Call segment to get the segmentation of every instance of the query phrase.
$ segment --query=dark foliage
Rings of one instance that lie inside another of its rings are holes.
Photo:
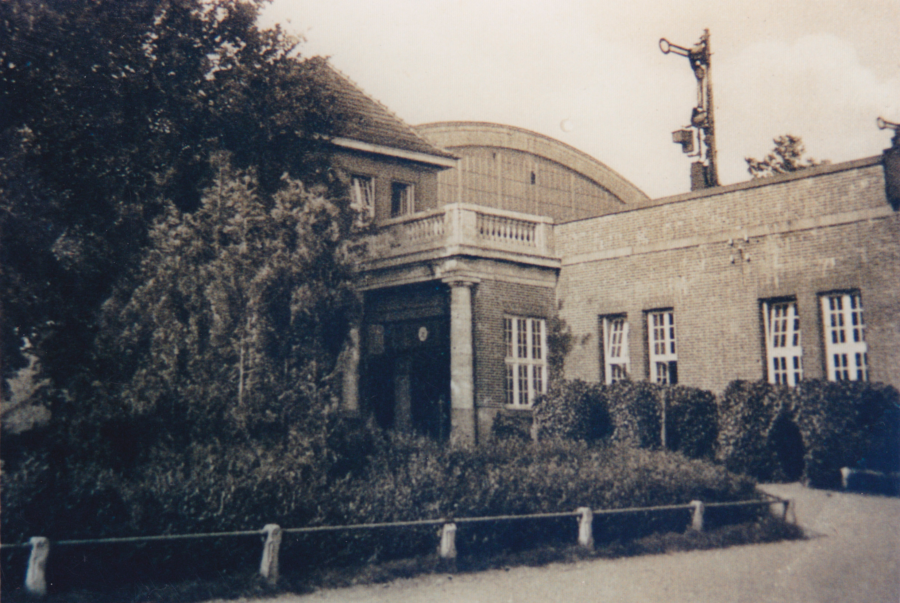
[[[831,163],[827,160],[818,161],[812,158],[803,158],[805,150],[802,140],[799,136],[788,134],[773,138],[774,149],[761,160],[752,158],[745,158],[749,172],[753,178],[764,177],[793,172],[819,165]]]
[[[860,467],[895,473],[900,467],[900,455],[897,448],[897,437],[900,432],[900,409],[897,391],[891,387],[876,383],[850,381],[834,382],[807,380],[792,388],[770,385],[764,382],[734,381],[726,389],[721,402],[717,457],[729,470],[753,476],[761,480],[779,480],[803,478],[813,486],[836,487],[840,485],[840,468],[845,467]]]
[[[666,449],[680,452],[690,458],[712,458],[718,432],[718,407],[715,396],[710,391],[683,386],[666,387]]]
[[[688,460],[680,455],[622,448],[598,449],[575,443],[534,444],[509,442],[472,449],[448,449],[425,439],[385,435],[354,422],[341,420],[328,423],[325,437],[316,441],[299,434],[277,446],[235,442],[194,443],[185,449],[159,446],[149,453],[153,460],[129,476],[85,466],[62,471],[36,460],[22,460],[3,489],[4,515],[10,514],[3,541],[20,542],[37,533],[52,539],[258,529],[271,521],[287,527],[567,511],[583,506],[610,508],[685,503],[698,498],[711,502],[755,498],[752,481],[738,478],[706,462]],[[85,546],[76,551],[79,565],[54,569],[62,584],[76,585],[84,576],[102,574],[112,583],[127,581],[132,574],[148,581],[197,579],[257,563],[260,539],[240,537],[215,544],[215,556],[203,553],[210,545],[159,544],[122,547]],[[284,537],[282,564],[307,574],[323,566],[346,566],[368,561],[432,554],[437,541],[437,526],[419,528]],[[508,522],[460,527],[457,543],[462,554],[519,550],[550,542],[571,544],[577,531],[574,518],[541,522]],[[686,511],[655,518],[639,515],[597,523],[597,540],[625,539],[659,530],[683,530],[690,516]],[[49,490],[36,486],[60,475],[69,480]],[[22,562],[8,555],[4,559],[5,571]]]
[[[539,439],[563,439],[589,441],[597,441],[610,433],[611,428],[607,402],[603,386],[578,380],[554,383],[547,394],[541,396],[537,399],[533,408],[533,415],[537,433]]]
[[[491,434],[493,439],[500,440],[513,440],[523,442],[531,441],[532,437],[531,435],[533,420],[531,414],[517,412],[513,413],[507,413],[501,412],[495,418],[491,427]]]
[[[214,153],[229,151],[237,168],[257,167],[260,188],[267,194],[276,191],[285,172],[308,183],[325,180],[328,162],[318,135],[335,133],[339,120],[320,91],[309,64],[294,57],[296,42],[278,30],[262,31],[255,26],[259,3],[249,0],[143,0],[117,1],[11,0],[0,4],[0,209],[0,287],[2,303],[3,378],[27,363],[20,346],[27,339],[44,375],[51,378],[51,385],[77,398],[94,395],[92,383],[105,376],[105,367],[92,351],[101,305],[137,262],[148,242],[149,225],[171,205],[192,212],[214,175],[209,159]]]
[[[855,467],[867,461],[874,462],[872,455],[879,452],[879,444],[900,433],[897,422],[900,397],[894,388],[877,383],[849,381],[835,382],[811,380],[802,382],[793,392],[794,398],[795,420],[805,443],[805,476],[812,486],[835,487],[840,485],[840,467]],[[879,460],[883,467],[897,472],[900,459],[887,457]]]
[[[538,437],[542,439],[559,438],[595,442],[603,440],[640,448],[660,448],[662,439],[662,410],[664,401],[666,410],[666,449],[680,452],[691,458],[711,457],[717,433],[717,408],[714,395],[704,390],[682,386],[662,387],[648,382],[623,380],[610,385],[601,385],[576,380],[563,382],[552,387],[550,392],[538,400],[533,410]]]

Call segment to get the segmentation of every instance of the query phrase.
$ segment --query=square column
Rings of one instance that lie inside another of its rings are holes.
[[[473,444],[477,442],[474,396],[474,365],[472,307],[472,288],[475,284],[475,280],[459,279],[445,279],[451,290],[450,311],[450,342],[451,352],[450,369],[451,385],[451,421],[450,438],[451,444]]]

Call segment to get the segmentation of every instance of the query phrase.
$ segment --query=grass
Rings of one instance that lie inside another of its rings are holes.
[[[604,542],[591,551],[575,546],[547,546],[511,553],[462,556],[454,563],[439,559],[436,554],[346,567],[318,569],[307,573],[295,573],[286,568],[277,587],[272,587],[252,572],[223,574],[216,577],[185,581],[172,584],[140,584],[106,590],[75,590],[64,592],[51,592],[43,601],[47,603],[139,603],[155,601],[166,601],[172,603],[191,603],[213,599],[262,598],[282,593],[308,593],[315,590],[384,583],[426,575],[478,572],[486,570],[544,566],[553,563],[570,563],[593,559],[606,559],[713,549],[739,545],[766,543],[804,538],[802,529],[773,517],[766,517],[760,521],[719,527],[705,532],[658,533],[632,540]],[[3,601],[7,603],[34,601],[24,595],[20,582],[11,587],[12,575],[4,577]]]

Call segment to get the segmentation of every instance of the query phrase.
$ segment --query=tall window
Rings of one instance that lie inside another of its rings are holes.
[[[413,185],[399,182],[393,182],[391,192],[391,216],[394,217],[412,213],[414,210],[414,189]]]
[[[504,317],[504,338],[506,350],[506,403],[513,406],[526,407],[530,406],[537,395],[546,392],[547,380],[547,370],[546,325],[543,319],[516,317]]]
[[[800,324],[796,301],[768,301],[763,303],[763,309],[767,362],[767,374],[769,383],[795,386],[802,378],[803,374]]]
[[[601,319],[603,346],[603,357],[604,379],[605,383],[609,384],[626,378],[630,371],[629,365],[628,328],[628,323],[625,315],[607,316]]]
[[[674,314],[672,310],[650,311],[647,316],[648,326],[648,336],[650,367],[650,380],[660,384],[674,384],[678,383],[677,370],[677,362]]]
[[[843,293],[829,294],[821,296],[822,312],[824,324],[827,376],[830,381],[851,380],[868,381],[867,345],[865,341],[865,328],[860,293]]]
[[[362,219],[370,219],[374,217],[375,207],[375,194],[374,179],[368,176],[354,175],[351,178],[350,192],[352,207],[358,211]]]

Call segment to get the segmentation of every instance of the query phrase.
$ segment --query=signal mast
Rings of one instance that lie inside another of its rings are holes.
[[[689,126],[672,132],[673,142],[680,144],[683,152],[699,159],[691,164],[691,191],[719,185],[716,163],[716,151],[714,121],[714,107],[710,74],[711,69],[709,35],[709,30],[705,29],[700,41],[690,49],[672,44],[664,38],[660,39],[659,46],[664,54],[673,53],[688,58],[697,81],[698,91],[697,105],[693,108]],[[695,131],[698,143],[696,154],[694,143]]]

